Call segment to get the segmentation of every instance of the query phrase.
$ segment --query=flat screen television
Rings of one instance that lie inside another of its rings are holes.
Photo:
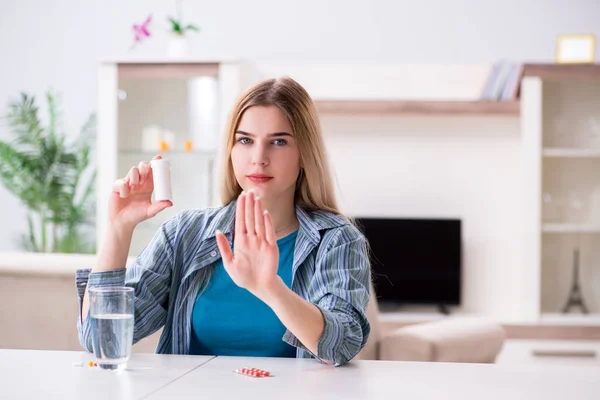
[[[461,305],[461,271],[462,267],[461,236],[461,219],[381,218],[355,218],[358,226],[368,240],[370,247],[370,259],[378,301],[384,305],[436,305],[446,312],[445,305]]]

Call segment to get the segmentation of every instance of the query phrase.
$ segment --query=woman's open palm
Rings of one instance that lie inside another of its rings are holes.
[[[225,235],[217,231],[217,243],[223,259],[224,267],[235,284],[246,289],[258,297],[272,286],[279,278],[277,274],[279,255],[275,233],[270,214],[263,211],[261,199],[255,198],[253,192],[240,194],[236,207],[235,228],[233,248],[233,253]]]

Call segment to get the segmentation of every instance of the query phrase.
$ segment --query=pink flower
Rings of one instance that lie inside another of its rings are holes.
[[[136,43],[141,42],[144,38],[152,36],[149,30],[149,23],[150,25],[152,15],[150,14],[145,21],[141,24],[134,24],[133,27],[135,44]]]

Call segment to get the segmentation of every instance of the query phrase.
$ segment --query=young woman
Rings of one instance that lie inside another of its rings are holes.
[[[76,276],[82,313],[78,323],[80,342],[88,351],[92,351],[86,287],[127,285],[135,288],[134,343],[164,327],[156,353],[318,358],[328,364],[341,365],[352,359],[366,344],[370,329],[365,313],[368,304],[371,278],[365,239],[356,227],[338,210],[316,109],[308,93],[294,79],[282,78],[260,82],[244,93],[234,107],[227,130],[221,188],[222,208],[184,211],[164,223],[151,241],[128,269],[124,268],[135,225],[173,205],[170,201],[150,202],[153,189],[152,170],[146,161],[132,168],[124,178],[116,181],[109,202],[109,224],[99,252],[97,265],[91,270],[80,270]]]

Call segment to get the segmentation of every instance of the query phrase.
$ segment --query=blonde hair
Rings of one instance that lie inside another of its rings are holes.
[[[259,82],[244,92],[237,101],[229,117],[226,133],[224,152],[222,159],[220,191],[221,201],[225,205],[236,199],[242,190],[235,176],[231,159],[231,154],[235,141],[235,134],[245,111],[254,106],[276,106],[286,116],[292,128],[299,151],[301,169],[296,186],[295,204],[307,210],[324,210],[341,215],[336,201],[331,173],[323,140],[320,122],[316,108],[308,92],[296,81],[288,77],[283,77],[276,79],[270,79]]]

